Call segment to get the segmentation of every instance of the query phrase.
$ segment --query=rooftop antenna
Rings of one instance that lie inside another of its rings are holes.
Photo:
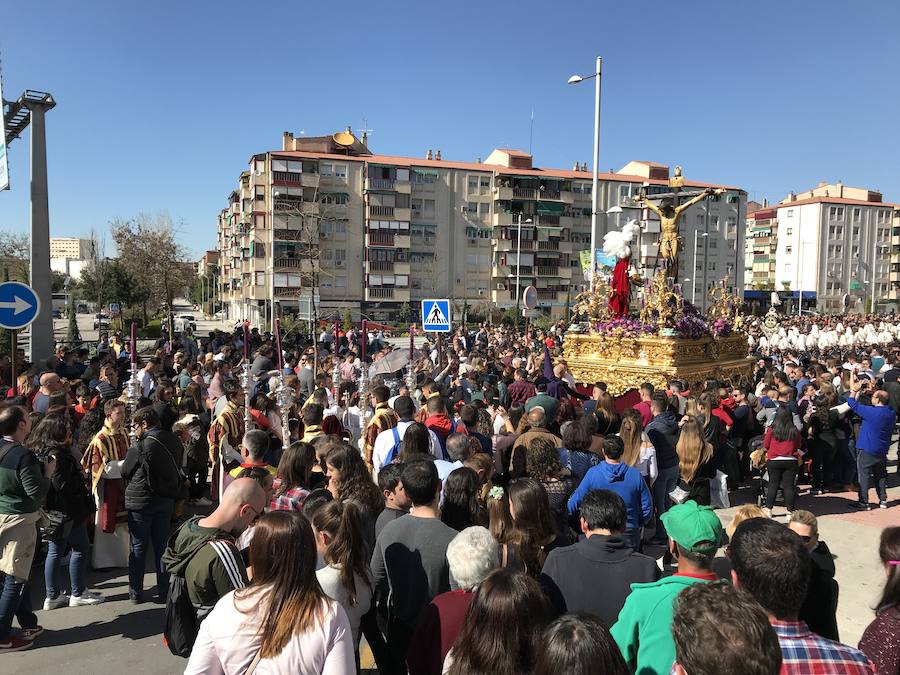
[[[364,118],[363,123],[363,128],[357,130],[360,135],[363,145],[367,145],[368,134],[374,133],[374,129],[368,128],[368,124],[367,119]]]
[[[531,113],[530,127],[529,144],[529,155],[533,155],[532,151],[533,139],[534,115],[534,109],[532,106]]]

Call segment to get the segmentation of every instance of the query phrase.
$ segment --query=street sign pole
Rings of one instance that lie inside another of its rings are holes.
[[[13,396],[14,397],[18,396],[17,385],[16,360],[18,345],[17,343],[18,331],[14,330],[10,330],[11,338],[11,350],[10,354],[11,360],[11,385]]]

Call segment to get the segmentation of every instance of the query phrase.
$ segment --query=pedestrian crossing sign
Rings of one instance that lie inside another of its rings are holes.
[[[450,304],[448,299],[428,299],[421,302],[422,319],[421,323],[424,331],[437,332],[451,332],[450,309]]]

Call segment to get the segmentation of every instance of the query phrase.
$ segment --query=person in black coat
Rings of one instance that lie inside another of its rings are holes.
[[[138,409],[131,421],[138,439],[129,449],[122,466],[122,475],[129,481],[125,493],[125,507],[127,511],[131,546],[129,558],[129,595],[134,603],[143,602],[143,581],[147,548],[152,542],[157,580],[157,599],[164,601],[168,591],[168,575],[160,560],[170,533],[170,526],[175,500],[184,497],[181,493],[184,486],[179,468],[184,448],[172,432],[165,432],[161,429],[158,415],[151,406]]]
[[[610,490],[590,490],[580,505],[580,526],[586,538],[573,545],[554,549],[548,554],[539,579],[558,612],[586,612],[597,616],[608,628],[614,624],[633,583],[647,583],[659,580],[660,572],[654,559],[635,552],[624,535],[627,519],[627,509],[621,497]]]
[[[835,578],[835,566],[833,557],[826,543],[819,540],[818,535],[817,519],[811,512],[803,510],[795,510],[787,526],[801,537],[810,553],[810,580],[805,600],[799,614],[799,618],[807,623],[812,631],[828,639],[839,641],[839,636],[836,615],[838,600],[838,584]]]

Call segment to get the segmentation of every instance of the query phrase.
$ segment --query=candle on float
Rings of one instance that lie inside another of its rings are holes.
[[[249,360],[249,326],[247,322],[243,322],[243,355],[245,360]]]
[[[130,352],[130,357],[131,363],[137,363],[137,351],[136,344],[137,340],[136,331],[136,322],[133,321],[131,324],[131,336],[129,348]]]
[[[283,357],[281,341],[280,326],[280,318],[275,318],[274,326],[275,332],[275,342],[277,357],[277,367],[280,374],[283,370]]]
[[[363,364],[365,364],[367,353],[367,344],[368,340],[367,335],[367,320],[363,319],[361,322],[361,360]]]

